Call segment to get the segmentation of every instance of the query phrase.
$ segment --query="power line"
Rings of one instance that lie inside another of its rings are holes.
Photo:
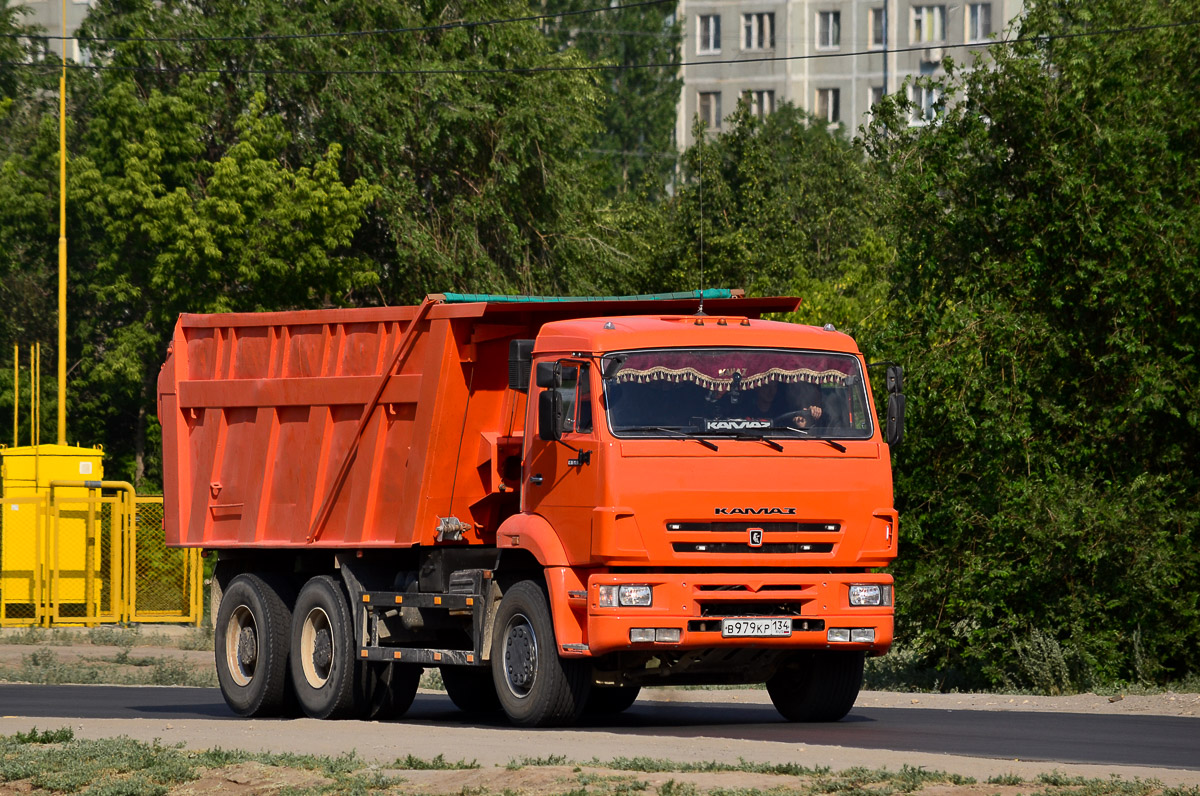
[[[350,38],[407,33],[443,31],[464,28],[486,27],[512,23],[537,22],[576,16],[640,8],[677,2],[677,0],[644,0],[623,5],[608,6],[538,15],[445,23],[437,25],[350,31],[333,31],[317,33],[238,35],[230,36],[152,37],[90,37],[86,41],[112,43],[188,43],[234,41],[264,41],[333,38]],[[45,36],[34,36],[22,34],[0,34],[2,38],[32,38],[50,40],[70,39],[79,37]]]
[[[876,49],[842,52],[827,52],[788,56],[774,56],[633,64],[594,64],[516,67],[400,69],[310,69],[219,67],[167,67],[67,64],[67,68],[86,71],[118,71],[165,74],[319,75],[332,76],[405,76],[527,74],[562,72],[613,71],[798,61],[878,55],[883,51]],[[1042,35],[969,43],[929,43],[903,48],[891,48],[888,53],[918,52],[933,49],[985,49],[995,46],[1032,42],[1039,43],[1061,40],[1136,33],[1200,25],[1200,19],[1182,22],[1047,35]],[[0,62],[2,66],[33,68],[62,68],[56,63]]]

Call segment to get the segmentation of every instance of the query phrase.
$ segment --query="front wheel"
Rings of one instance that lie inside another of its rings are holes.
[[[611,716],[623,712],[632,706],[640,694],[641,686],[615,686],[603,687],[593,686],[585,706],[584,713],[596,716]]]
[[[539,585],[531,581],[521,581],[506,591],[497,612],[491,658],[494,683],[501,706],[514,724],[533,727],[573,724],[584,710],[591,684],[590,667],[585,661],[564,659],[558,655],[552,618],[545,593]]]
[[[865,652],[825,652],[801,653],[788,662],[766,682],[766,688],[774,705],[783,717],[793,722],[831,722],[841,720],[855,704],[863,679]]]

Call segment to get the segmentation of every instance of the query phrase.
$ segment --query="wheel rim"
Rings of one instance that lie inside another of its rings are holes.
[[[512,695],[520,700],[529,696],[537,677],[538,661],[538,646],[536,634],[528,618],[523,614],[518,613],[511,618],[506,626],[504,636],[503,667],[505,684]]]
[[[314,688],[322,688],[329,680],[335,655],[332,627],[329,617],[323,609],[315,607],[306,615],[302,629],[300,649],[302,669],[307,683]]]
[[[232,612],[228,621],[225,634],[225,653],[227,668],[234,682],[242,687],[249,685],[253,678],[257,667],[259,646],[258,632],[252,611],[245,605],[239,605]]]

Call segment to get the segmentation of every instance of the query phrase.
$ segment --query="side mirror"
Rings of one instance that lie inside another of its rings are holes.
[[[886,440],[890,449],[895,450],[901,443],[903,439],[904,429],[905,395],[893,392],[888,399],[888,404],[886,424]]]
[[[535,340],[523,339],[515,339],[509,342],[508,384],[509,388],[523,393],[528,391],[530,383],[532,366],[532,353]]]
[[[551,387],[540,393],[538,408],[538,435],[540,439],[547,441],[558,441],[562,438],[563,420],[563,403],[562,396],[558,389]],[[542,364],[550,364],[543,363],[538,365],[538,383],[541,387],[541,374]]]
[[[886,372],[886,389],[889,394],[901,394],[903,391],[903,369],[901,365],[888,365]]]
[[[561,368],[559,362],[539,362],[536,367],[536,383],[539,388],[555,388],[560,387],[562,382],[561,375]]]

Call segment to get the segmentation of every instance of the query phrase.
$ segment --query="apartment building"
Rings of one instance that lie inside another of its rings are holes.
[[[886,93],[898,91],[908,76],[942,74],[940,63],[947,53],[960,62],[971,60],[982,43],[1004,34],[1007,26],[1023,9],[1022,0],[947,3],[933,0],[680,0],[679,11],[684,24],[683,55],[683,90],[678,108],[676,136],[682,149],[692,143],[692,126],[697,115],[713,130],[719,130],[744,96],[752,112],[761,116],[771,113],[779,102],[789,101],[832,123],[844,123],[852,132],[868,119],[871,106]],[[933,91],[908,89],[918,106],[911,122],[918,125],[933,117],[938,98]]]

